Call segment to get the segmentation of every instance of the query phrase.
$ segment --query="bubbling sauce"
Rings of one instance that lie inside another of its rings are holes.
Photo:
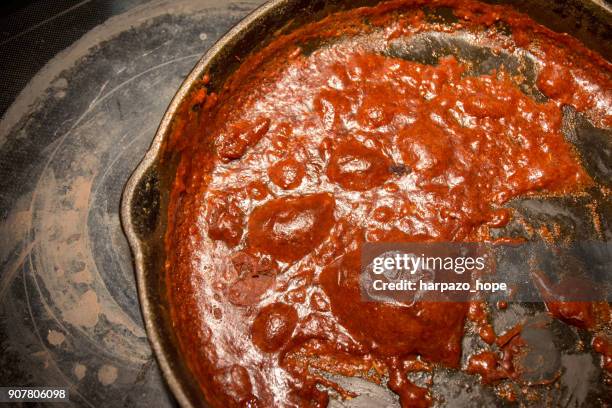
[[[491,241],[491,231],[507,225],[513,214],[504,204],[521,196],[575,194],[594,184],[574,150],[562,135],[563,105],[572,105],[600,127],[611,125],[610,64],[570,38],[553,33],[506,7],[459,0],[429,4],[451,7],[458,21],[445,26],[426,19],[419,2],[399,1],[339,13],[279,37],[244,62],[219,95],[207,92],[205,79],[176,123],[168,148],[182,153],[170,200],[166,267],[172,318],[182,351],[208,402],[214,407],[326,407],[330,395],[321,386],[335,390],[341,397],[355,396],[326,377],[322,372],[362,377],[386,385],[398,395],[402,407],[427,407],[433,400],[427,389],[411,383],[406,374],[413,369],[428,371],[434,365],[459,369],[466,318],[481,324],[480,335],[488,345],[497,338],[480,306],[461,303],[386,304],[360,301],[359,285],[359,249],[364,242],[431,241]],[[521,79],[502,68],[474,76],[465,62],[453,56],[442,57],[432,66],[388,54],[391,45],[429,31],[459,32],[487,34],[472,41],[499,51],[527,50],[538,62],[537,98],[520,88]],[[467,372],[481,375],[485,383],[512,376],[492,352],[485,351],[471,359]],[[574,312],[575,306],[551,305],[551,311],[569,322],[589,320],[581,326],[598,324],[587,311]],[[307,54],[302,46],[316,40],[326,43]],[[512,29],[509,37],[495,30],[499,21]],[[608,343],[598,339],[596,346],[608,357]]]

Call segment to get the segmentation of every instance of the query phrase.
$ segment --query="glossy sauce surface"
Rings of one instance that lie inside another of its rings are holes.
[[[245,62],[220,95],[197,92],[185,123],[179,123],[172,145],[183,152],[172,194],[169,218],[167,275],[174,323],[183,353],[212,406],[327,406],[329,396],[316,385],[332,388],[345,397],[352,395],[322,375],[321,371],[382,381],[397,394],[403,407],[429,406],[433,399],[426,389],[412,384],[405,375],[417,364],[424,371],[434,364],[458,369],[466,318],[481,321],[481,337],[491,345],[496,335],[483,317],[474,318],[468,303],[420,303],[405,305],[361,302],[359,290],[359,250],[362,242],[401,241],[490,241],[492,229],[506,226],[513,214],[505,205],[512,198],[533,194],[573,194],[593,184],[574,150],[561,134],[563,104],[572,104],[602,127],[611,124],[610,65],[582,48],[571,55],[552,33],[508,9],[461,1],[439,3],[454,7],[460,22],[453,30],[479,30],[505,16],[505,23],[514,28],[515,39],[493,37],[495,48],[526,46],[525,34],[538,33],[539,45],[532,50],[542,62],[536,87],[550,99],[538,100],[519,89],[521,79],[501,70],[482,75],[468,75],[469,67],[451,55],[429,65],[386,55],[391,42],[442,27],[426,22],[420,9],[402,0],[385,6],[342,13],[278,39]],[[485,352],[471,360],[467,370],[491,382],[511,375],[492,354]],[[321,35],[330,43],[306,54],[299,45]],[[567,319],[575,318],[570,306],[558,310]]]

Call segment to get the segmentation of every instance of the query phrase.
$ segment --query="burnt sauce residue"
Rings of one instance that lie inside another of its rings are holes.
[[[506,7],[459,0],[431,2],[427,8],[450,7],[454,15],[449,23],[429,16],[416,2],[398,1],[336,14],[279,37],[245,61],[219,94],[207,91],[207,76],[178,116],[168,148],[181,154],[170,203],[166,269],[173,322],[183,354],[210,404],[216,407],[327,406],[332,392],[339,398],[355,397],[355,393],[338,385],[326,374],[357,376],[386,386],[397,394],[402,407],[426,407],[436,402],[428,389],[409,382],[407,372],[430,371],[435,365],[459,370],[465,321],[477,323],[482,340],[492,348],[470,358],[464,371],[481,377],[484,384],[517,377],[512,357],[523,349],[519,327],[499,338],[490,325],[485,303],[418,303],[409,305],[361,302],[358,284],[360,246],[365,242],[517,240],[492,234],[507,225],[515,214],[506,204],[516,197],[577,195],[596,184],[583,168],[579,155],[562,133],[563,106],[571,106],[597,127],[608,128],[612,122],[611,64],[567,36],[555,34]],[[476,73],[468,61],[450,52],[427,64],[389,51],[431,32],[456,35],[490,53],[517,56],[536,67],[531,90],[522,70],[503,66]],[[569,324],[595,332],[610,323],[608,304],[549,302],[549,313]],[[604,355],[605,366],[609,368],[609,341],[604,333],[594,340],[594,348]]]

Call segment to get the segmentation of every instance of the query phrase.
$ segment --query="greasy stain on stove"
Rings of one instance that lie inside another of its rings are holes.
[[[37,30],[63,30],[78,21],[79,8],[94,5],[106,8],[105,20],[49,60],[29,81],[1,118],[0,133],[0,385],[69,387],[74,406],[171,406],[175,404],[163,382],[148,343],[139,310],[130,253],[118,217],[122,188],[148,147],[170,99],[201,55],[228,29],[262,2],[258,0],[227,2],[221,0],[131,1],[112,6],[116,1],[91,0],[62,11],[1,39],[0,55],[31,37],[39,38]]]

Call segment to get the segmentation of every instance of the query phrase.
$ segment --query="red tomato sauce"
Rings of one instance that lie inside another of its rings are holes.
[[[334,388],[344,397],[353,395],[319,373],[316,369],[381,382],[384,376],[404,407],[430,406],[432,398],[427,389],[411,383],[405,375],[415,363],[426,372],[434,364],[459,369],[465,321],[472,313],[467,303],[420,303],[405,305],[361,302],[358,284],[360,246],[365,242],[396,241],[490,241],[492,230],[507,225],[513,214],[504,204],[518,196],[575,194],[594,184],[581,165],[581,159],[561,133],[563,105],[572,105],[600,126],[609,126],[611,119],[610,64],[570,38],[552,33],[509,8],[468,1],[444,1],[433,4],[452,7],[459,21],[449,27],[427,21],[417,2],[395,1],[378,6],[339,13],[280,37],[242,63],[218,95],[206,90],[207,77],[179,118],[168,147],[182,154],[171,196],[166,269],[172,317],[181,350],[210,404],[216,407],[326,406],[330,396],[316,385]],[[539,60],[538,90],[548,98],[538,101],[520,90],[520,80],[502,69],[483,75],[467,75],[468,67],[453,56],[443,57],[433,66],[390,56],[383,52],[392,41],[430,30],[486,32],[485,44],[500,50],[527,49]],[[482,375],[487,382],[510,376],[490,352],[472,358],[468,372]],[[488,344],[495,342],[495,334],[483,316],[481,336]],[[513,29],[510,38],[488,29],[501,21]],[[306,54],[301,45],[320,38],[329,43]],[[566,308],[556,306],[568,320]]]

